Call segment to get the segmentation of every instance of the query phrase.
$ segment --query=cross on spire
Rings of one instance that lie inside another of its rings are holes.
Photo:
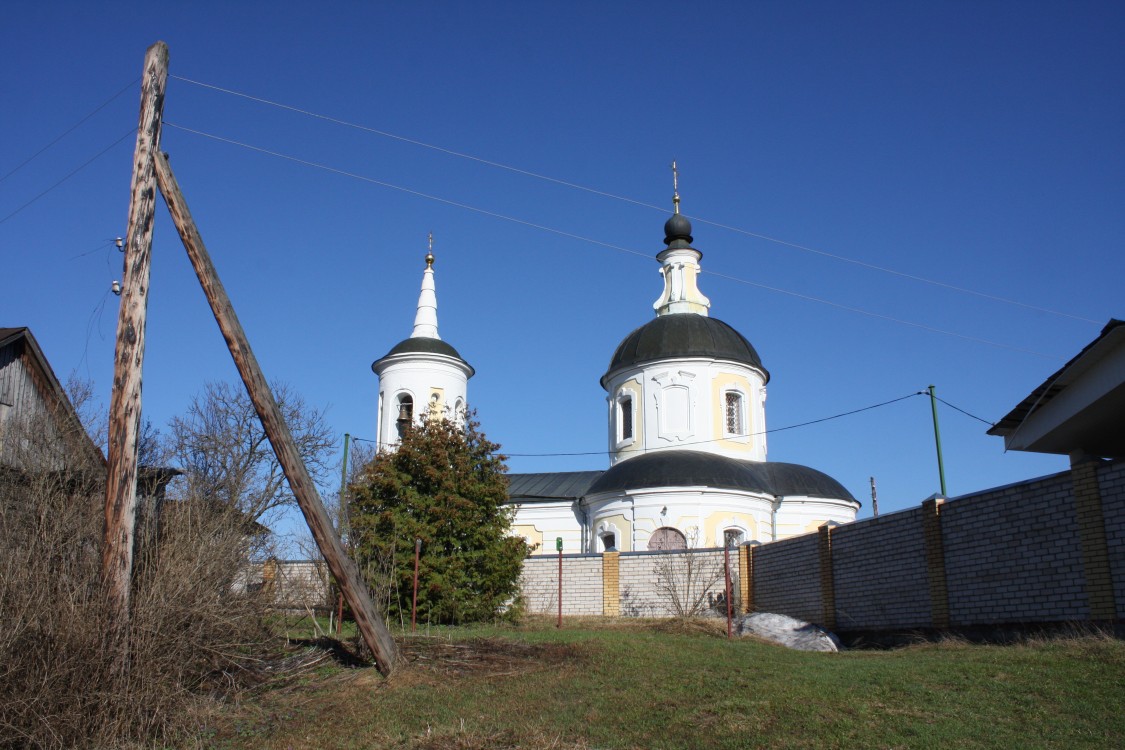
[[[677,164],[674,159],[671,165],[673,180],[674,193],[673,197],[674,213],[679,215],[680,211],[679,209],[680,199],[678,192],[678,173]]]

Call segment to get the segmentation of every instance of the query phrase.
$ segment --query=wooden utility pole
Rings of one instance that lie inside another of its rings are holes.
[[[155,158],[160,146],[161,119],[168,68],[168,48],[162,41],[147,49],[141,88],[140,114],[134,158],[124,262],[125,266],[116,338],[114,376],[109,415],[107,473],[102,571],[113,614],[113,628],[119,636],[128,624],[136,505],[137,459],[137,440],[140,428],[142,375],[156,189],[155,178]]]
[[[222,333],[276,455],[317,545],[352,609],[360,633],[373,654],[379,671],[388,676],[397,666],[397,648],[376,609],[355,565],[347,555],[337,535],[278,406],[247,339],[189,211],[165,154],[156,159],[157,180],[161,192]]]

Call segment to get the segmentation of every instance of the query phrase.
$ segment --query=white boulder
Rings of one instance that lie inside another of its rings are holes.
[[[831,652],[839,651],[841,646],[839,639],[833,634],[813,624],[781,614],[758,612],[743,616],[737,624],[737,634],[741,636],[753,635],[796,650],[808,651]]]

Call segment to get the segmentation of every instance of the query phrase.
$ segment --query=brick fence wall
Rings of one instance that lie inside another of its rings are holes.
[[[1116,607],[1116,618],[1125,619],[1125,460],[1112,466],[1102,469],[1098,476],[1102,497],[1102,508],[1104,516],[1107,546]]]
[[[563,615],[603,615],[603,566],[602,555],[592,554],[563,554]],[[558,557],[553,555],[531,556],[525,561],[521,578],[521,589],[527,611],[533,614],[557,613],[558,609]]]
[[[734,600],[742,610],[779,612],[844,632],[902,630],[1071,621],[1125,619],[1125,461],[1076,463],[1070,471],[951,500],[927,500],[921,507],[861,521],[778,542],[731,551]],[[686,553],[629,552],[600,555],[564,555],[564,614],[670,617],[677,609],[668,585],[678,588],[681,601],[698,597],[725,610],[722,550],[696,550]],[[557,612],[557,557],[536,555],[525,562],[522,587],[530,612]],[[684,558],[693,558],[694,581],[690,591],[684,581]]]
[[[832,531],[832,559],[836,592],[837,629],[889,629],[931,627],[932,621],[921,508],[907,511],[883,516],[850,527],[842,526]]]
[[[814,533],[769,544],[753,549],[753,593],[752,606],[754,611],[781,612],[803,620],[820,622],[822,614],[822,601],[818,573],[819,560],[818,551],[818,536]]]
[[[1066,474],[944,504],[941,511],[942,540],[944,545],[951,626],[1013,621],[1023,622],[1089,619],[1082,557],[1070,477]]]

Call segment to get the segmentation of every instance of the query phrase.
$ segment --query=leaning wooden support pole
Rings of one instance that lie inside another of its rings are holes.
[[[109,417],[105,519],[102,570],[113,618],[112,627],[120,634],[128,623],[136,507],[137,445],[141,414],[142,365],[144,356],[152,238],[156,196],[155,157],[159,150],[163,101],[168,70],[168,47],[158,41],[147,50],[142,81],[139,123],[135,150],[125,253],[125,267],[115,346],[114,375]]]
[[[361,635],[373,654],[379,671],[388,676],[397,666],[397,648],[373,603],[355,565],[347,555],[333,528],[327,513],[253,352],[192,218],[166,156],[162,155],[157,160],[157,179],[161,192],[254,406],[306,520],[313,537],[353,611]]]

